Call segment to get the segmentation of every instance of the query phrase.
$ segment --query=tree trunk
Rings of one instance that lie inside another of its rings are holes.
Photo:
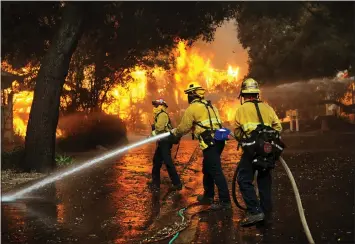
[[[55,152],[56,128],[58,123],[60,100],[61,93],[69,67],[70,60],[80,38],[81,37],[84,17],[84,3],[80,3],[66,2],[67,6],[65,8],[61,25],[51,45],[42,62],[42,65],[37,78],[34,92],[34,96],[29,118],[26,135],[25,142],[26,155],[25,160],[25,171],[35,170],[41,172],[47,172],[55,167]]]

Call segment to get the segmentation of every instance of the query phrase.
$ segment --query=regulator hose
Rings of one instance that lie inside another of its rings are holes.
[[[279,159],[286,172],[289,179],[291,183],[296,200],[296,202],[301,222],[309,244],[313,244],[315,243],[307,223],[304,212],[298,188],[291,171],[290,170],[288,166],[282,157],[279,157]],[[234,174],[232,184],[232,196],[233,200],[237,207],[244,211],[247,210],[245,207],[241,206],[237,199],[236,194],[236,184],[238,171],[238,167],[237,167]]]

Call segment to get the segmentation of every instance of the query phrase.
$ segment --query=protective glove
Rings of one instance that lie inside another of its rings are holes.
[[[157,132],[153,131],[146,137],[149,138],[153,137],[157,134],[155,133]]]
[[[175,128],[171,130],[170,133],[169,137],[167,139],[173,144],[178,144],[180,141],[181,137],[179,137],[175,135],[176,129],[177,128]]]

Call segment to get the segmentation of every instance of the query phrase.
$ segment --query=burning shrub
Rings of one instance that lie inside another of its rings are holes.
[[[79,114],[71,115],[60,119],[59,126],[65,133],[65,138],[59,138],[57,144],[60,150],[68,152],[81,152],[95,149],[99,145],[106,147],[111,147],[117,145],[122,144],[127,142],[125,123],[115,115],[108,115],[104,113],[97,113],[85,114],[81,113]]]

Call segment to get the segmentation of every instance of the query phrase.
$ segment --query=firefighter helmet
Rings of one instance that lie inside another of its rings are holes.
[[[242,82],[241,88],[240,95],[247,94],[259,94],[260,92],[260,91],[259,87],[258,82],[251,78],[249,78]]]
[[[152,101],[152,105],[158,107],[156,106],[162,105],[166,107],[168,107],[168,106],[165,100],[164,100],[160,98],[161,99],[159,99]]]
[[[191,84],[190,82],[186,90],[184,90],[185,94],[186,94],[196,91],[205,91],[204,87],[203,89],[202,87],[199,83],[195,82],[191,82]]]

